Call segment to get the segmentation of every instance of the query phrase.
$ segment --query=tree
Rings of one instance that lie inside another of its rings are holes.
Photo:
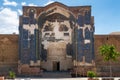
[[[120,53],[116,51],[115,46],[114,45],[110,45],[104,44],[106,45],[102,45],[100,48],[100,53],[103,57],[105,61],[108,61],[110,65],[109,64],[110,68],[110,77],[112,77],[112,68],[111,61],[116,61],[118,57],[119,55],[120,57]]]

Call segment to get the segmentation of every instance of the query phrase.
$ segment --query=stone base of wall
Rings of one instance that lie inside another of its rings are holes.
[[[97,68],[96,72],[97,70],[97,76],[104,77],[110,77],[110,66],[108,65],[100,65],[98,66],[97,66],[96,70]],[[120,66],[116,65],[112,65],[111,69],[112,71],[112,77],[116,77],[120,76]]]
[[[0,80],[4,80],[4,77],[0,77]]]
[[[23,64],[25,65],[21,65],[21,67],[19,69],[19,74],[34,75],[39,75],[41,71],[40,68],[41,67],[34,67],[27,64]]]
[[[87,77],[87,73],[88,71],[92,71],[96,72],[96,70],[95,66],[77,66],[72,68],[74,69],[71,71],[71,75],[76,75],[77,73],[77,76],[83,77]]]
[[[0,64],[0,76],[8,76],[9,75],[9,71],[12,71],[16,73],[17,75],[17,65],[19,64],[15,63],[7,63],[3,62],[1,63]]]
[[[54,60],[42,61],[41,63],[41,67],[46,70],[49,71],[54,71],[54,66],[53,68],[54,64],[52,63],[57,62],[59,62],[59,71],[67,71],[73,67],[73,63],[71,58],[65,58],[67,59],[59,60]]]

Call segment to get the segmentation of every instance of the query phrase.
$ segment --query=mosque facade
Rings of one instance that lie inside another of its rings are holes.
[[[86,6],[70,7],[57,2],[53,3],[44,7],[29,7],[27,6],[23,7],[23,14],[24,15],[20,16],[19,35],[19,52],[20,50],[19,57],[19,63],[22,64],[21,66],[21,70],[25,65],[37,67],[39,66],[45,70],[50,71],[66,71],[72,68],[74,67],[72,66],[78,66],[86,64],[87,65],[94,65],[94,18],[91,14],[91,6]]]
[[[1,34],[0,37],[0,75],[5,75],[11,70],[15,72],[20,75],[38,75],[42,72],[71,72],[74,74],[80,74],[80,76],[86,76],[87,72],[88,71],[92,71],[90,70],[97,72],[98,76],[109,76],[109,63],[104,61],[102,56],[99,53],[99,47],[104,44],[111,44],[115,45],[116,49],[120,51],[119,47],[120,45],[120,35],[95,35],[94,16],[91,15],[92,9],[91,11],[91,6],[67,6],[63,4],[58,2],[54,2],[54,3],[48,5],[43,7],[44,6],[23,6],[23,13],[19,18],[19,35],[14,34],[10,35]],[[120,59],[118,59],[118,62],[112,62],[112,68],[113,76],[120,76],[120,62],[119,64]]]

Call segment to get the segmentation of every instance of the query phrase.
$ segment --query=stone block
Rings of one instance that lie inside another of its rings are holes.
[[[0,80],[4,80],[4,76],[0,76]]]

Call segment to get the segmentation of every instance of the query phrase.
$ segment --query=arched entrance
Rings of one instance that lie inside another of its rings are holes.
[[[38,23],[40,32],[39,32],[41,36],[40,39],[40,45],[43,45],[41,51],[41,55],[44,55],[40,57],[44,57],[42,61],[44,61],[41,64],[42,68],[43,68],[49,71],[64,71],[69,70],[72,66],[72,55],[67,55],[69,54],[67,50],[68,49],[67,46],[68,44],[72,44],[72,28],[73,26],[71,24],[72,20],[69,18],[71,18],[71,14],[70,14],[67,9],[66,11],[64,8],[57,6],[55,6],[47,10],[45,11],[47,12],[42,13],[38,19]]]
[[[58,61],[53,61],[53,71],[60,71],[60,62]]]

